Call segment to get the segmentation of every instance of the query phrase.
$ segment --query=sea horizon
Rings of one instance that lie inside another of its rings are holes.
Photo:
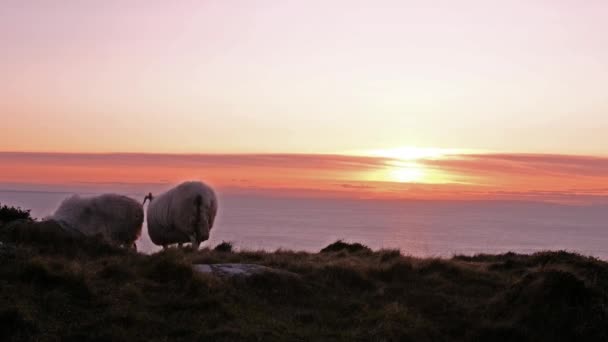
[[[510,200],[424,200],[335,198],[287,195],[283,197],[276,193],[239,193],[218,191],[220,210],[209,240],[202,245],[212,247],[224,241],[233,243],[236,248],[243,250],[290,250],[314,252],[337,240],[362,243],[374,249],[399,249],[403,254],[418,257],[451,257],[455,255],[493,254],[511,252],[527,254],[548,250],[564,250],[608,260],[608,231],[603,227],[608,218],[602,204],[569,204],[534,201]],[[0,187],[0,203],[30,210],[33,217],[40,219],[50,216],[62,200],[74,194],[86,196],[107,192],[117,192],[141,201],[150,187],[134,184],[122,185],[131,191],[118,191],[97,186],[86,191],[76,185],[61,191],[57,185],[42,186],[34,184],[14,186],[11,190],[7,184]],[[136,242],[141,253],[152,253],[161,249],[150,242],[145,221],[142,234]]]

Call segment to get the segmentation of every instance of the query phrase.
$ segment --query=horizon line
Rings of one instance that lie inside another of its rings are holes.
[[[101,156],[124,155],[140,155],[163,156],[263,156],[267,155],[282,156],[338,156],[361,157],[390,160],[400,158],[389,157],[370,154],[347,152],[318,152],[320,153],[312,152],[148,152],[126,151],[26,151],[0,150],[0,155],[18,154],[37,155],[97,155]],[[608,153],[604,154],[570,153],[544,152],[493,151],[489,150],[472,152],[472,149],[457,149],[458,152],[445,155],[446,156],[468,156],[487,155],[504,156],[508,155],[529,156],[564,156],[581,157],[608,158]],[[422,157],[418,159],[426,159],[428,158]]]

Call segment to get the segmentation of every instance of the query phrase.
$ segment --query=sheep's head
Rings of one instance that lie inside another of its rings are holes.
[[[151,203],[152,201],[154,198],[154,197],[151,192],[149,194],[145,196],[143,201],[142,205],[145,205],[146,201],[148,201],[148,199]]]

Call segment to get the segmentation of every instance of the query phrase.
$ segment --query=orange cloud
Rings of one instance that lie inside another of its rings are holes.
[[[466,179],[474,184],[510,189],[525,190],[535,189],[558,190],[596,188],[603,185],[608,185],[608,158],[549,154],[472,154],[453,156],[447,159],[429,160],[420,161],[427,167],[437,169],[456,178]]]
[[[357,156],[293,154],[224,154],[190,155],[152,154],[78,154],[56,153],[8,153],[0,153],[0,183],[3,188],[24,184],[53,185],[57,188],[66,185],[77,185],[106,191],[114,188],[145,189],[166,187],[186,179],[203,179],[225,192],[242,193],[263,193],[276,195],[348,197],[352,198],[448,200],[459,199],[471,200],[482,199],[530,200],[578,203],[606,203],[608,196],[608,158],[561,155],[521,154],[470,154],[454,155],[433,159],[420,159],[415,162],[423,171],[442,175],[440,184],[399,182],[389,179],[369,180],[367,174],[393,167],[396,161],[388,158]]]

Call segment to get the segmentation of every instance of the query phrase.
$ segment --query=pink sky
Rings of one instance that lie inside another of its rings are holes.
[[[564,154],[607,155],[608,109],[608,19],[608,1],[515,0],[511,1],[287,1],[45,1],[7,0],[0,3],[0,114],[5,128],[0,136],[0,151],[240,153],[345,153],[353,150],[419,146],[478,149],[485,151]]]
[[[605,203],[608,192],[608,2],[555,0],[371,1],[336,0],[182,1],[49,1],[7,0],[0,2],[0,186],[83,184],[153,184],[160,187],[186,179],[203,179],[230,191],[265,191],[303,195],[322,191],[327,195],[372,198],[453,199],[529,199],[579,203]]]

